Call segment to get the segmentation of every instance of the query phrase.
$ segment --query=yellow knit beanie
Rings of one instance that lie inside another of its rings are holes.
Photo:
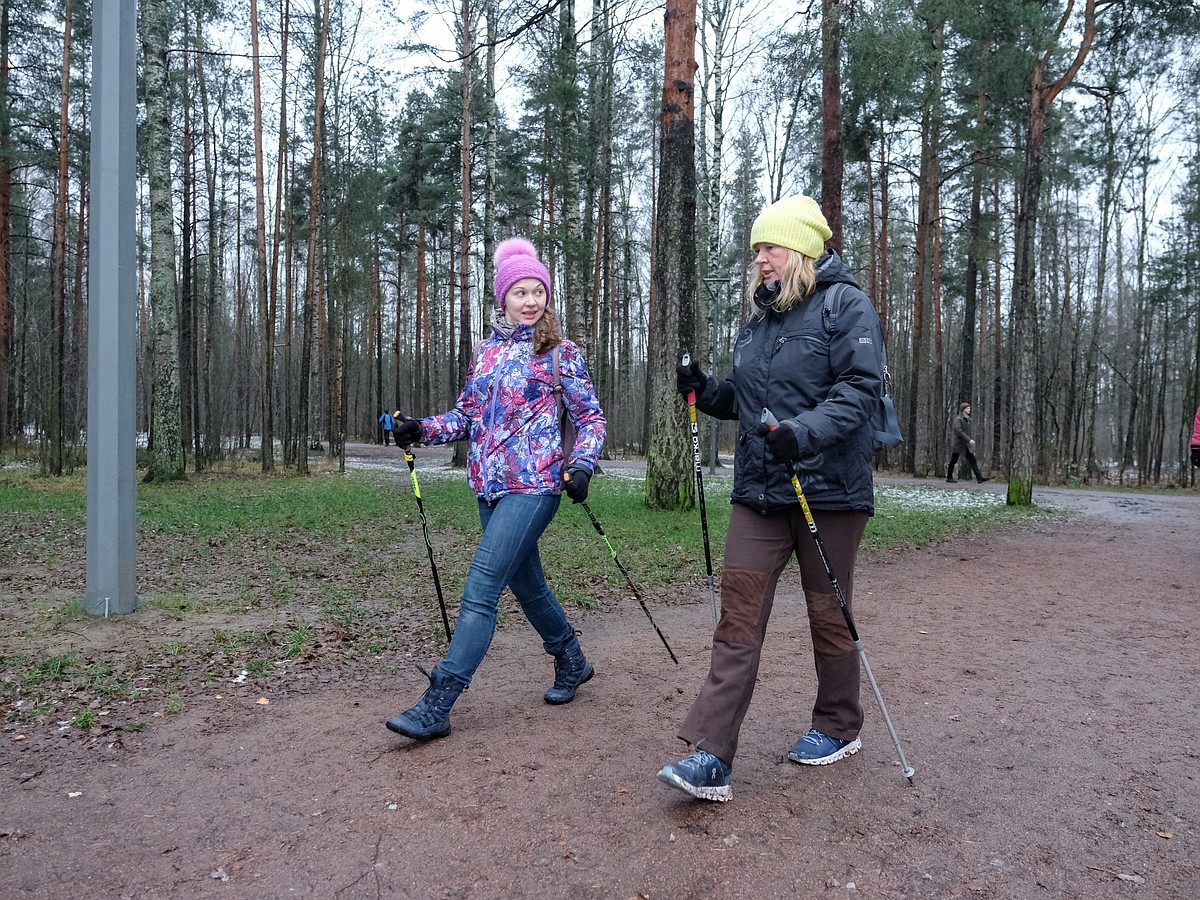
[[[755,220],[751,230],[750,243],[752,248],[761,243],[766,243],[786,247],[813,258],[819,258],[823,253],[825,241],[829,239],[832,233],[816,201],[807,195],[796,195],[779,199],[764,210]]]

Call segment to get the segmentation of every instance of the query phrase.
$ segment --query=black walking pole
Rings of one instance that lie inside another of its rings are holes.
[[[680,664],[666,638],[654,619],[632,579],[620,560],[608,537],[586,501],[576,501],[583,507],[595,529],[605,542],[616,565],[626,580],[639,604],[660,638],[670,657],[675,664]],[[570,481],[569,473],[564,472],[564,481]]]
[[[714,589],[714,579],[703,483],[701,454],[699,440],[695,391],[690,391],[687,396],[691,436],[693,448],[694,467],[700,511],[706,567],[707,586],[710,602],[714,631],[717,626],[719,618],[719,608]],[[684,353],[680,364],[685,367],[690,366],[691,361],[690,354]]]
[[[410,448],[407,444],[402,449],[410,474],[414,495],[416,499],[421,521],[423,535],[431,568],[438,601],[447,641],[451,641],[451,632],[445,603],[433,552],[427,521],[415,468],[415,460]]]
[[[857,632],[853,618],[844,597],[842,590],[829,562],[793,463],[789,465],[791,481],[821,561],[831,583],[851,637],[861,660],[887,728],[893,741],[902,766],[902,773],[911,784],[916,771],[907,763],[898,737],[889,715],[881,693],[866,656],[864,645]],[[761,422],[773,430],[779,426],[779,422],[768,409],[764,408],[761,415]]]

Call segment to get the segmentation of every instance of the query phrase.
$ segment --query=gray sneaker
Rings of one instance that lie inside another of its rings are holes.
[[[732,797],[732,789],[730,785],[732,767],[726,764],[714,755],[702,750],[697,750],[686,758],[676,763],[664,765],[658,773],[658,780],[699,799],[721,802],[728,802]]]

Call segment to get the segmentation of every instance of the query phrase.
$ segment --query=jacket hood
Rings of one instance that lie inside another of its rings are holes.
[[[831,250],[825,253],[816,263],[817,289],[836,283],[847,283],[858,287],[857,281],[838,253]]]

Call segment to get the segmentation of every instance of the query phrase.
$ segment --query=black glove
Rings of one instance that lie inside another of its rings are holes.
[[[1200,467],[1200,447],[1193,447],[1191,450],[1191,464],[1196,467]]]
[[[396,423],[393,429],[393,436],[398,446],[406,448],[422,439],[422,429],[419,421],[414,418],[397,414],[395,418]]]
[[[760,430],[765,430],[765,444],[768,452],[774,461],[782,463],[788,463],[799,458],[800,450],[797,437],[793,429],[784,425],[779,426],[771,430],[765,425],[760,425]]]
[[[688,366],[677,365],[676,369],[677,375],[677,391],[685,397],[694,391],[698,397],[707,388],[707,377],[701,370],[697,362],[692,360]]]
[[[564,488],[566,494],[577,504],[586,500],[588,493],[588,487],[591,474],[586,469],[576,466],[570,466],[567,471],[567,478]]]

